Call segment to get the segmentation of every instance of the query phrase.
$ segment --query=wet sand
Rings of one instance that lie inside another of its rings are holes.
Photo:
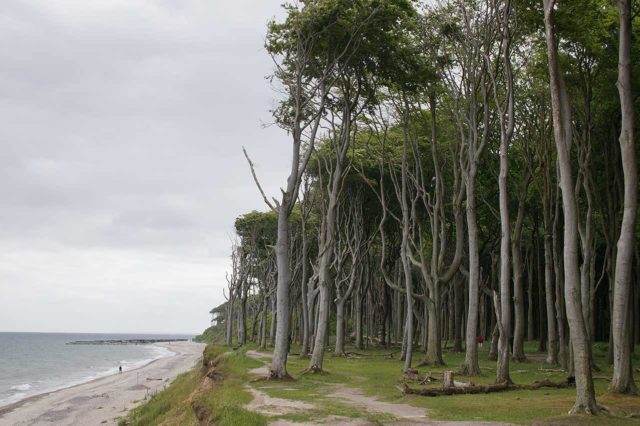
[[[164,388],[177,376],[193,367],[201,356],[205,345],[191,342],[174,342],[158,344],[174,352],[173,356],[159,359],[137,369],[97,379],[90,382],[48,393],[31,397],[19,402],[0,408],[0,426],[39,426],[44,425],[69,426],[73,425],[84,426],[117,424],[117,418],[125,415],[130,410],[143,402],[146,397]]]

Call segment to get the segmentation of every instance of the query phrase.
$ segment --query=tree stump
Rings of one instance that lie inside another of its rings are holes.
[[[447,388],[456,386],[454,384],[454,375],[453,371],[444,371],[443,376],[444,374],[443,383],[443,387]]]

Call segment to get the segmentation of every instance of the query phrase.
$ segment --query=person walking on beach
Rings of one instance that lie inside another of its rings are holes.
[[[119,369],[119,373],[122,373],[122,367],[120,364]]]

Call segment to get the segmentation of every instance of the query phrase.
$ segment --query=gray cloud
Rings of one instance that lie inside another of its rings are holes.
[[[275,194],[286,178],[288,138],[275,127],[263,128],[276,95],[263,78],[271,71],[271,61],[262,47],[267,20],[281,12],[278,0],[224,2],[204,0],[177,1],[107,0],[4,0],[0,9],[0,117],[0,224],[0,298],[4,313],[0,314],[0,330],[173,331],[198,331],[206,325],[208,307],[221,302],[233,218],[242,212],[263,208],[239,148],[244,144],[253,156],[266,189]],[[52,311],[51,301],[61,306],[78,306],[108,315],[105,301],[127,304],[108,320],[94,319],[74,328],[75,309]],[[9,308],[27,303],[31,309]],[[113,273],[121,268],[128,270],[123,276]]]

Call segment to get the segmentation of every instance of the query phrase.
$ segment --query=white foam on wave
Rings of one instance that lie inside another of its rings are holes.
[[[15,385],[10,387],[10,390],[15,391],[26,391],[32,388],[30,384],[21,384],[19,385]]]
[[[27,392],[33,387],[29,384],[14,385],[9,389],[13,391],[21,391],[12,394],[7,398],[0,398],[0,407],[15,403],[32,396],[60,390],[79,385],[101,378],[113,375],[118,374],[119,370],[118,366],[103,371],[61,384],[51,386],[32,392]],[[151,350],[147,358],[132,361],[122,360],[121,364],[125,372],[143,367],[156,360],[163,358],[174,357],[176,353],[162,346],[156,344],[148,345]]]
[[[7,398],[1,399],[0,400],[0,408],[4,406],[12,404],[18,402],[28,396],[26,393],[16,393]]]

